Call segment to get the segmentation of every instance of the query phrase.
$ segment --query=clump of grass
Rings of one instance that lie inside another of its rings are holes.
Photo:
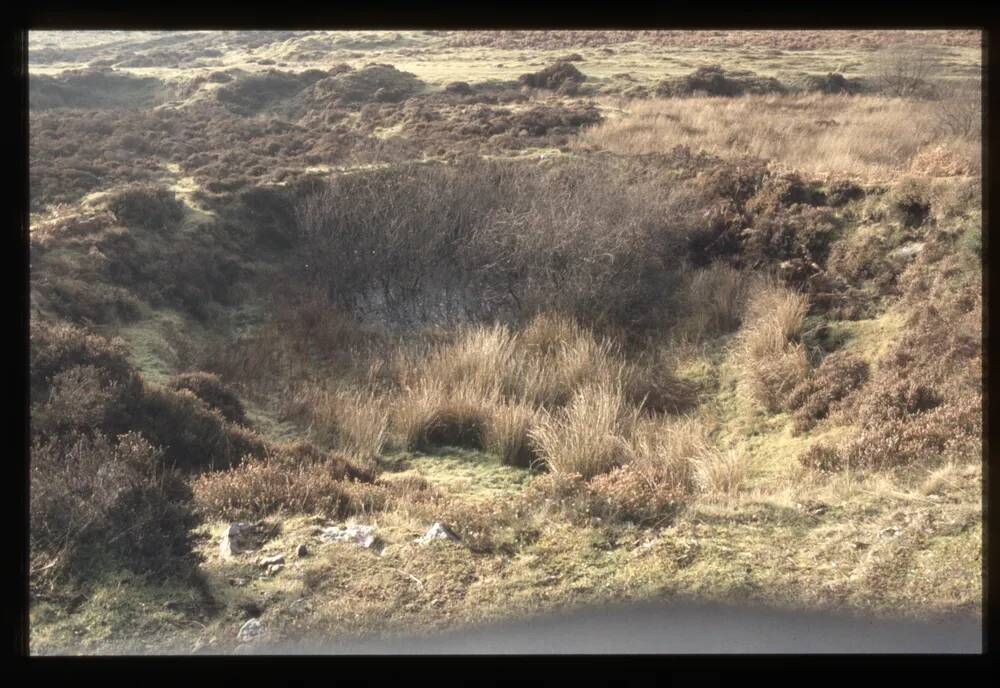
[[[440,382],[431,380],[420,383],[418,387],[408,390],[399,398],[395,408],[394,420],[396,428],[406,448],[425,452],[435,446],[457,446],[480,449],[484,446],[486,432],[496,399],[495,395],[485,396],[473,385],[462,386],[448,392]]]
[[[493,410],[486,432],[486,448],[499,455],[501,464],[523,467],[530,467],[538,458],[537,451],[530,436],[531,431],[537,421],[538,412],[527,404],[513,403],[500,403]]]
[[[683,321],[679,331],[689,340],[699,341],[709,337],[731,332],[739,327],[743,308],[745,304],[747,288],[747,281],[743,273],[730,266],[717,261],[707,268],[688,271],[684,277],[684,297],[688,317]]]
[[[492,394],[495,389],[505,388],[509,390],[515,382],[513,378],[516,338],[503,324],[490,327],[479,326],[466,329],[454,343],[437,348],[423,365],[423,376],[443,384],[446,389],[462,387],[475,389],[486,395]]]
[[[522,330],[519,334],[519,344],[526,351],[546,356],[554,354],[561,346],[582,336],[582,330],[575,320],[563,314],[550,312],[543,312],[536,315]]]
[[[753,295],[748,305],[748,314],[738,342],[737,356],[741,377],[754,399],[772,413],[783,409],[791,392],[805,377],[809,369],[805,348],[801,342],[803,323],[808,310],[807,297],[772,283],[764,283]]]
[[[540,455],[550,469],[555,472],[579,474],[587,479],[629,462],[633,454],[627,438],[638,419],[638,409],[628,405],[620,388],[604,385],[587,387],[577,392],[568,406],[557,413],[545,415],[540,422],[529,434],[538,447]]]
[[[719,495],[730,498],[736,495],[746,484],[754,471],[754,462],[752,456],[745,452],[733,449],[725,451],[713,451],[702,453],[696,462],[696,474],[700,492],[712,495]]]

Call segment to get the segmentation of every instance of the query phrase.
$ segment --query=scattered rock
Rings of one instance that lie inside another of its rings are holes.
[[[220,553],[225,558],[231,558],[243,552],[253,549],[252,526],[246,523],[232,523],[223,535],[220,544]]]
[[[263,626],[259,619],[255,618],[251,618],[241,627],[237,635],[237,639],[241,642],[250,642],[262,636],[264,632]]]
[[[375,533],[376,529],[374,526],[360,525],[345,525],[343,526],[335,526],[321,529],[318,535],[321,539],[330,542],[349,542],[367,549],[372,547],[376,542],[377,538]]]
[[[447,526],[440,522],[436,522],[431,527],[417,542],[421,544],[426,544],[436,540],[442,540],[459,541],[459,537]]]
[[[923,242],[913,242],[904,245],[892,251],[890,255],[896,257],[906,260],[913,258],[923,250],[924,246]]]
[[[296,550],[296,557],[301,558],[307,557],[310,553],[309,549],[306,544],[303,543],[298,546]]]
[[[238,587],[242,587],[246,585],[248,581],[244,578],[231,578],[227,580],[231,586]]]
[[[284,564],[277,564],[269,565],[266,571],[266,576],[270,577],[271,576],[275,575],[285,568]]]
[[[261,568],[269,568],[275,565],[285,564],[284,556],[280,554],[259,559],[258,564]]]
[[[263,612],[262,608],[257,603],[251,602],[245,602],[239,605],[239,608],[245,618],[258,618]]]

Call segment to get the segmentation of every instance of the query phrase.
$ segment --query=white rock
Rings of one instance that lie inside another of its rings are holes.
[[[286,559],[281,554],[268,557],[263,557],[258,560],[258,565],[262,568],[269,568],[275,565],[284,564]]]
[[[262,624],[258,618],[251,618],[241,627],[236,638],[241,642],[249,642],[263,635],[264,629]]]
[[[223,535],[220,544],[220,553],[225,558],[231,558],[236,555],[253,548],[250,539],[250,535],[252,531],[252,525],[245,523],[232,523]]]
[[[285,568],[284,564],[280,563],[269,565],[266,571],[266,576],[272,576],[278,573]]]
[[[327,528],[323,528],[318,534],[319,538],[331,542],[349,542],[365,548],[371,548],[377,540],[375,527],[363,525],[347,525],[345,526],[335,526]]]
[[[440,522],[435,522],[430,528],[417,542],[421,544],[426,544],[436,540],[440,540],[459,541],[458,536],[447,526]]]

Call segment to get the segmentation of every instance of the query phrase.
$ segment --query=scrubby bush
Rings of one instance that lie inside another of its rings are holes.
[[[385,321],[407,323],[447,322],[511,317],[545,309],[563,311],[586,322],[640,329],[658,321],[653,304],[669,293],[676,275],[666,267],[677,261],[682,238],[665,228],[661,196],[644,182],[630,184],[622,177],[598,175],[593,166],[566,160],[549,167],[514,167],[511,162],[471,161],[450,168],[438,165],[400,165],[388,170],[339,176],[320,191],[306,196],[297,207],[302,256],[310,277],[326,287],[331,297],[346,308]]]
[[[107,384],[115,384],[124,389],[135,390],[141,386],[140,379],[128,360],[124,342],[119,339],[109,339],[93,334],[78,326],[36,318],[32,318],[30,330],[30,351],[29,374],[32,403],[45,400],[48,396],[56,375],[77,366],[90,366],[100,371]]]
[[[825,75],[807,75],[803,81],[803,86],[805,90],[829,94],[851,94],[858,93],[864,90],[864,85],[862,81],[858,79],[849,79],[840,73],[829,73]]]
[[[33,587],[62,576],[85,578],[97,565],[106,566],[110,561],[135,572],[156,574],[175,573],[191,549],[187,531],[191,524],[190,514],[184,504],[186,488],[171,473],[163,468],[161,453],[137,433],[123,434],[113,441],[98,433],[90,436],[74,434],[52,440],[35,441],[32,446],[30,468],[31,583]]]
[[[968,84],[941,92],[938,101],[935,105],[934,116],[939,134],[943,136],[960,137],[977,142],[981,140],[982,118],[982,92],[980,88],[970,88]]]
[[[519,82],[533,88],[556,90],[562,87],[575,85],[584,81],[586,77],[575,67],[567,61],[560,61],[535,73],[523,74],[518,78]]]
[[[959,401],[907,416],[876,417],[865,423],[856,436],[841,450],[841,462],[846,467],[877,470],[947,459],[966,461],[977,458],[981,451],[982,415],[981,397],[970,395]]]
[[[833,207],[839,207],[849,202],[864,198],[865,194],[865,190],[860,186],[848,180],[838,180],[831,183],[828,188],[826,195],[828,204]]]
[[[861,386],[868,378],[869,366],[864,360],[847,351],[833,353],[826,357],[815,371],[792,390],[786,403],[787,408],[794,410],[794,428],[796,432],[804,432],[828,415],[833,405]]]
[[[685,77],[664,80],[657,85],[656,92],[659,97],[678,97],[702,94],[710,96],[738,96],[746,94],[784,93],[787,89],[776,79],[768,77],[760,77],[750,71],[728,71],[717,65],[713,65],[699,68]]]
[[[924,98],[934,95],[935,90],[931,82],[937,67],[936,58],[924,48],[915,46],[898,45],[885,48],[873,56],[874,68],[874,83],[881,93],[891,96],[906,98]]]
[[[247,459],[229,470],[203,474],[195,479],[192,486],[195,506],[200,511],[211,516],[232,519],[258,518],[279,513],[323,514],[332,518],[376,511],[385,505],[388,494],[385,487],[348,479],[343,470],[344,461],[302,461],[284,454],[277,454],[263,459]]]
[[[595,497],[592,511],[604,520],[627,521],[643,525],[656,526],[668,521],[680,510],[690,497],[689,493],[670,481],[669,477],[659,475],[656,470],[641,470],[634,465],[629,464],[597,476],[590,482],[590,489]]]
[[[246,428],[228,423],[218,411],[211,410],[206,403],[185,388],[178,391],[149,385],[131,420],[152,442],[164,448],[164,457],[169,465],[182,469],[196,471],[225,468],[234,465],[246,455],[263,456],[266,450],[266,443],[261,437]]]
[[[187,389],[213,409],[219,411],[228,422],[244,425],[248,425],[245,409],[237,395],[221,382],[217,375],[201,371],[196,371],[181,374],[173,377],[170,382],[170,387],[176,390]]]
[[[149,186],[136,186],[114,194],[109,200],[109,207],[119,221],[130,227],[139,227],[156,231],[162,231],[171,227],[182,219],[184,207],[172,191],[161,187]]]
[[[894,186],[888,195],[889,208],[893,218],[900,222],[906,228],[915,228],[920,226],[930,217],[931,207],[926,183],[910,178],[903,180]]]
[[[123,432],[129,427],[131,410],[140,399],[141,387],[115,380],[106,368],[100,368],[90,365],[68,367],[53,376],[48,397],[43,403],[34,405],[32,409],[32,432],[35,437],[50,437],[74,434],[86,435],[102,431],[111,433]]]
[[[827,445],[820,443],[816,443],[798,457],[799,463],[808,468],[820,472],[832,472],[840,470],[843,466],[843,457],[836,449]]]
[[[417,93],[424,87],[424,83],[411,73],[398,70],[391,65],[371,64],[361,69],[346,71],[338,70],[337,74],[318,80],[304,95],[313,108],[323,104],[331,104],[345,106],[355,106],[366,103],[395,103],[403,101]]]
[[[283,100],[290,98],[313,83],[327,75],[317,70],[309,70],[300,74],[271,70],[265,73],[247,75],[225,83],[214,92],[219,101],[243,114],[252,114]]]

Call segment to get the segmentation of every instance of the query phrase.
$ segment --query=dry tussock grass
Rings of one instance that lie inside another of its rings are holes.
[[[438,381],[428,378],[415,387],[407,390],[398,398],[393,408],[392,423],[403,445],[409,449],[425,451],[435,446],[460,446],[474,448],[483,448],[487,429],[497,402],[496,394],[485,394],[472,383],[448,389]]]
[[[782,410],[790,393],[807,375],[809,366],[801,336],[805,317],[808,311],[808,302],[805,296],[773,283],[764,282],[754,293],[748,305],[746,323],[741,331],[736,351],[741,380],[755,399],[773,413]]]
[[[556,413],[547,413],[529,435],[536,444],[542,458],[551,470],[558,473],[578,474],[588,479],[629,462],[634,454],[627,440],[638,419],[638,409],[629,406],[620,388],[604,385],[585,387],[576,393],[567,407]]]
[[[723,497],[728,499],[733,497],[741,491],[748,482],[753,473],[755,464],[751,454],[737,450],[730,449],[726,451],[711,451],[702,454],[696,464],[697,483],[700,491],[704,494]]]
[[[538,458],[537,451],[530,436],[532,430],[538,422],[539,414],[531,405],[516,403],[500,403],[493,410],[487,428],[486,445],[488,449],[498,455],[502,464],[524,467],[531,466]]]
[[[685,341],[697,342],[716,335],[728,333],[738,328],[747,295],[748,280],[742,272],[721,262],[717,262],[705,269],[687,269],[683,275],[683,287],[686,315],[675,330],[676,336]]]
[[[285,407],[285,417],[302,417],[307,423],[312,437],[317,441],[328,446],[334,446],[350,455],[354,461],[360,465],[372,466],[385,447],[388,439],[389,414],[384,398],[370,391],[355,389],[332,389],[313,383],[296,387]]]
[[[910,170],[916,156],[941,141],[934,135],[937,103],[896,98],[810,94],[789,96],[749,96],[729,99],[709,98],[664,99],[615,103],[628,114],[592,127],[582,134],[583,141],[599,148],[632,155],[669,151],[679,144],[726,157],[742,157],[749,154],[790,169],[820,177],[846,177],[874,181],[889,181]],[[959,168],[978,175],[979,165],[979,136],[952,149],[952,153],[965,159]]]

